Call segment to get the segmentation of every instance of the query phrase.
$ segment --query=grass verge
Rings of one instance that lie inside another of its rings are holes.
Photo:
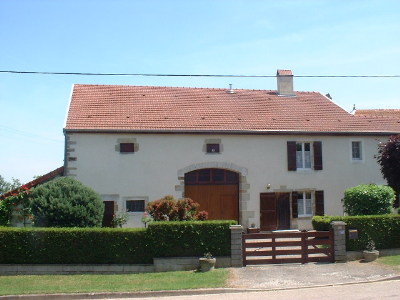
[[[211,272],[204,272],[186,271],[155,273],[128,274],[116,275],[32,275],[10,276],[0,276],[0,295],[40,294],[69,293],[106,292],[154,291],[159,290],[178,290],[202,288],[209,288],[224,287],[228,276],[228,269],[217,269]]]
[[[395,266],[400,267],[400,255],[393,255],[391,256],[386,256],[378,258],[377,262],[380,263],[391,266]]]

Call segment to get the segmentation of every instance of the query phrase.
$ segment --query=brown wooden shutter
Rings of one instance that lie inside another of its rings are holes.
[[[323,169],[322,162],[322,143],[319,141],[317,141],[313,143],[314,159],[314,170],[321,170]]]
[[[298,218],[298,193],[295,191],[293,191],[292,194],[292,217],[294,218]]]
[[[277,194],[269,192],[271,193],[261,193],[260,196],[260,229],[263,230],[267,231],[276,230],[277,228],[277,204],[276,195]]]
[[[315,194],[315,204],[316,208],[315,215],[319,216],[323,216],[324,214],[324,191],[316,191]]]
[[[296,171],[296,142],[294,141],[288,141],[287,144],[287,148],[288,166],[288,171]]]

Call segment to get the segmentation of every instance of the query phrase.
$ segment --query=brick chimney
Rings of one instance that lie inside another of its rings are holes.
[[[291,70],[277,70],[277,94],[280,96],[295,96],[293,89],[293,75]]]

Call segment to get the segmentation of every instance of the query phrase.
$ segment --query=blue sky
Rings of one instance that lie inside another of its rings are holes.
[[[270,1],[200,0],[196,1],[150,0],[146,1],[124,0],[105,1],[97,0],[0,0],[0,70],[113,73],[208,74],[233,74],[274,75],[277,69],[291,69],[295,75],[400,75],[400,1],[381,0],[377,1],[295,0]],[[265,89],[276,89],[276,78],[234,78],[126,77],[0,74],[0,174],[8,180],[14,177],[25,182],[63,165],[64,140],[63,133],[64,120],[72,85],[76,83],[145,85],[203,87],[227,87],[231,82],[234,88]],[[357,108],[400,108],[400,78],[294,78],[295,90],[330,93],[334,102],[349,112],[355,103]]]

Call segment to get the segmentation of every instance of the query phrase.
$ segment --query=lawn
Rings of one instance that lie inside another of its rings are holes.
[[[392,266],[396,266],[400,267],[400,255],[393,255],[391,256],[386,256],[378,258],[377,262],[387,265]]]
[[[228,269],[217,269],[211,272],[204,272],[186,271],[155,273],[128,274],[118,275],[32,275],[10,276],[0,276],[0,295],[32,294],[41,293],[51,294],[54,293],[76,293],[99,292],[117,292],[171,290],[224,287],[228,276]]]

